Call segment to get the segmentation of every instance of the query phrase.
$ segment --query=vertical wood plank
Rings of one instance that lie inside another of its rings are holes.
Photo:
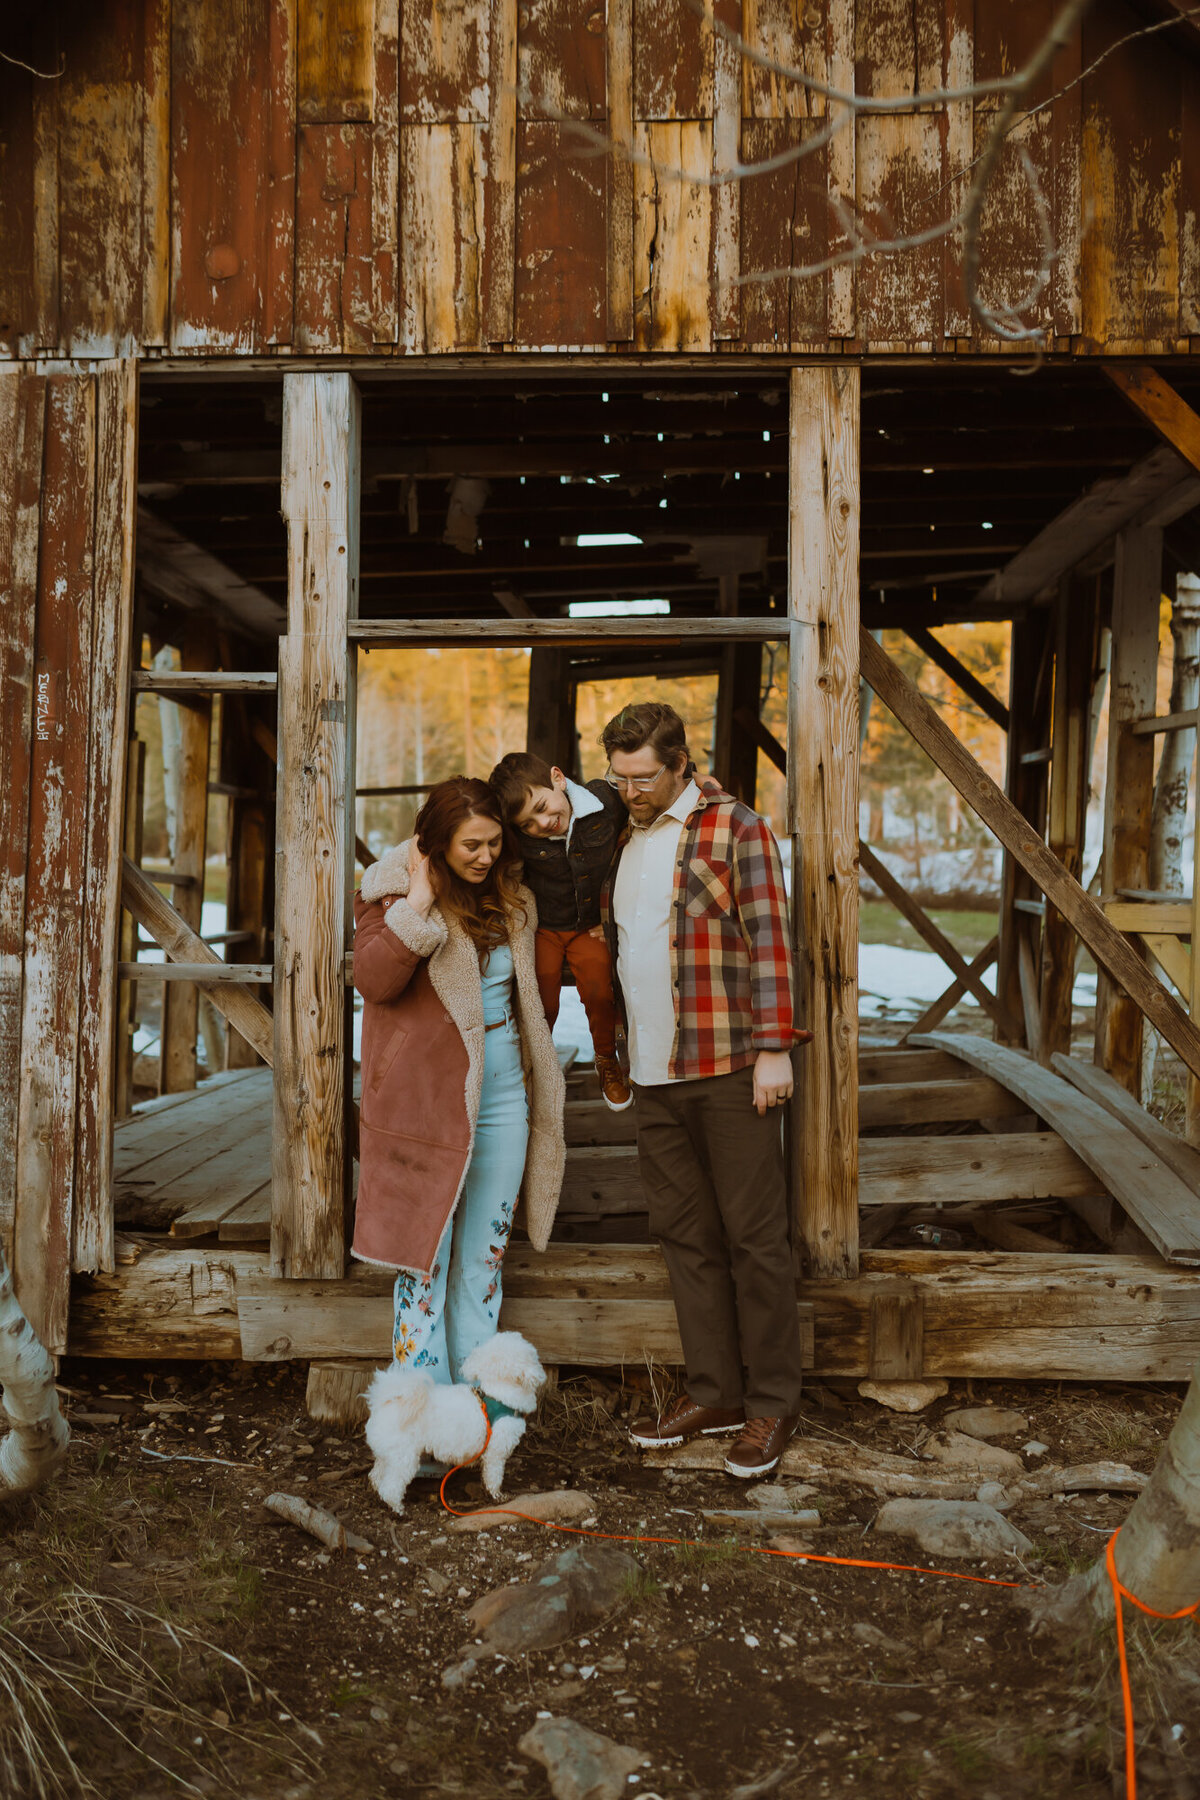
[[[1040,836],[1044,828],[1045,781],[1043,765],[1024,765],[1022,755],[1045,745],[1048,720],[1048,660],[1050,652],[1045,611],[1037,608],[1012,624],[1010,650],[1009,730],[1007,735],[1005,792]],[[1001,1018],[1020,1034],[1016,1038],[998,1024],[995,1033],[999,1041],[1025,1043],[1024,1014],[1020,968],[1021,944],[1031,936],[1031,921],[1013,907],[1015,898],[1033,896],[1032,882],[1007,850],[1002,858],[999,948],[997,963],[997,995]]]
[[[741,182],[726,182],[713,189],[712,261],[711,265],[713,336],[716,341],[741,337],[741,290],[736,278],[740,271],[739,251]],[[739,161],[741,120],[741,55],[735,42],[714,34],[714,112],[712,146],[714,175],[735,167]],[[716,15],[732,32],[740,29],[740,0],[717,0]]]
[[[336,123],[367,120],[372,117],[374,94],[373,17],[375,9],[374,0],[307,0],[299,12],[297,39],[297,118],[302,123]]]
[[[45,378],[25,370],[0,371],[0,589],[8,598],[0,613],[0,742],[4,744],[5,778],[0,783],[0,1247],[12,1266],[23,1004],[23,967],[32,764],[34,642],[37,594],[39,519],[46,395]]]
[[[53,1355],[65,1350],[71,1252],[81,955],[80,909],[86,864],[84,818],[77,798],[86,792],[94,547],[95,385],[90,377],[56,376],[49,379],[43,470],[34,671],[34,710],[27,897],[13,1268],[19,1299],[31,1324]]]
[[[634,117],[641,122],[712,120],[713,112],[713,52],[715,35],[707,18],[685,0],[634,0]]]
[[[635,147],[645,160],[635,165],[636,206],[634,251],[635,289],[635,339],[637,349],[703,351],[712,347],[710,280],[713,210],[710,189],[686,178],[690,174],[706,177],[711,167],[712,124],[706,121],[694,123],[666,123],[635,126]]]
[[[375,276],[373,252],[373,145],[371,127],[360,124],[312,124],[302,126],[297,133],[297,202],[295,328],[296,345],[305,350],[368,351],[376,338],[372,311]]]
[[[133,1042],[136,1029],[138,983],[122,979],[118,985],[115,1042],[114,1113],[118,1120],[132,1114],[134,1101]],[[125,763],[125,795],[122,852],[139,868],[142,861],[142,826],[144,807],[145,743],[135,735],[129,738]],[[131,914],[122,908],[120,915],[118,956],[121,962],[136,961],[138,928]]]
[[[607,71],[609,154],[607,161],[608,199],[607,276],[607,341],[625,343],[634,337],[634,168],[629,156],[633,139],[633,0],[609,0],[607,27]]]
[[[57,81],[33,81],[34,200],[33,219],[34,330],[37,350],[55,350],[60,340],[59,233],[60,202],[59,165],[59,105]],[[33,60],[36,67],[47,70],[59,66],[59,35],[49,14],[41,14],[33,28]]]
[[[605,173],[600,161],[574,156],[566,129],[557,123],[533,121],[518,125],[519,179],[517,188],[514,323],[516,340],[527,347],[600,345],[606,341],[604,248],[605,242]]]
[[[1103,847],[1103,891],[1109,898],[1123,888],[1148,888],[1153,799],[1154,737],[1133,735],[1127,727],[1133,719],[1155,712],[1161,594],[1162,531],[1142,526],[1118,533],[1112,605],[1112,649]],[[1101,969],[1098,980],[1094,1060],[1139,1100],[1144,1017],[1138,1005]]]
[[[149,347],[166,344],[169,330],[170,257],[170,0],[145,0],[142,117],[141,198],[142,298],[141,343]]]
[[[828,0],[828,77],[830,85],[842,92],[854,92],[855,0]],[[830,141],[828,153],[828,178],[831,209],[839,200],[847,207],[854,208],[857,190],[855,119],[845,108],[836,108],[841,124]],[[853,264],[843,264],[829,273],[829,337],[852,338],[856,335],[856,278]],[[830,249],[845,241],[843,233],[830,222]]]
[[[34,90],[37,78],[14,62],[0,60],[0,116],[5,122],[6,140],[0,148],[0,240],[6,252],[0,260],[0,353],[14,357],[33,353],[36,305],[34,191],[35,169]],[[32,22],[24,20],[20,29],[9,22],[7,46],[11,55],[32,64]]]
[[[400,59],[400,113],[404,124],[486,123],[489,115],[489,74],[491,49],[490,0],[457,0],[453,6],[439,7],[408,5],[402,8]]]
[[[778,65],[796,69],[816,81],[827,82],[829,49],[827,7],[798,7],[789,0],[742,0],[741,34],[747,47]],[[742,110],[744,120],[800,120],[826,115],[825,98],[747,56],[742,58]]]
[[[484,127],[472,124],[435,124],[404,127],[402,150],[401,306],[400,339],[406,349],[423,353],[482,347],[480,301],[480,257],[484,217]]]
[[[291,290],[296,202],[295,149],[295,0],[228,0],[218,9],[197,0],[172,0],[171,187],[172,191],[171,348],[221,348],[247,352],[292,340]]]
[[[573,118],[603,120],[606,109],[606,23],[606,7],[582,0],[528,0],[521,6],[518,57],[521,115],[524,120],[559,121]]]
[[[859,624],[859,371],[853,367],[794,369],[790,387],[789,597],[789,806],[793,843],[793,906],[796,922],[799,1017],[815,1034],[813,1043],[798,1052],[793,1179],[799,1234],[812,1275],[851,1276],[858,1266],[857,867]]]
[[[345,998],[343,972],[346,939],[347,845],[346,777],[347,621],[357,611],[360,420],[359,392],[348,374],[289,374],[284,381],[282,502],[289,542],[288,635],[280,644],[277,827],[271,1269],[276,1277],[340,1278],[344,1268],[345,1150]]]
[[[132,358],[106,367],[97,374],[94,613],[88,734],[84,902],[79,927],[82,940],[72,1264],[76,1272],[111,1272],[114,1267],[112,1183],[112,1132],[114,1108],[115,965],[120,925],[120,875],[124,828],[125,757],[129,722],[130,639],[132,626],[136,503],[138,365]]]
[[[740,257],[743,276],[762,276],[773,270],[821,263],[828,254],[830,225],[827,183],[828,149],[823,147],[766,175],[756,176],[743,182],[740,197]],[[742,335],[749,346],[767,351],[800,345],[827,347],[827,310],[830,275],[746,282],[742,289]],[[762,162],[824,129],[822,120],[768,119],[743,121],[743,157],[748,162]]]
[[[1072,876],[1079,880],[1083,860],[1089,769],[1091,695],[1097,647],[1098,600],[1096,579],[1067,578],[1056,601],[1055,656],[1047,842]],[[1047,1067],[1054,1052],[1070,1053],[1077,936],[1062,914],[1048,902],[1043,929],[1040,1040],[1040,1059]]]
[[[943,192],[939,198],[950,216],[961,208],[969,186],[973,149],[973,102],[969,99],[947,103],[945,114]],[[945,17],[943,82],[948,91],[969,88],[974,78],[973,0],[948,0]],[[971,320],[962,279],[962,233],[957,231],[943,246],[944,285],[943,334],[945,338],[970,335]]]
[[[857,212],[871,234],[882,240],[918,233],[936,224],[943,215],[944,199],[939,193],[943,163],[940,121],[929,113],[913,113],[880,116],[867,115],[858,120],[856,147]],[[900,255],[868,257],[857,267],[858,335],[864,339],[932,343],[943,335],[943,253],[939,243],[933,242]]]
[[[260,962],[268,958],[273,886],[271,880],[272,814],[268,809],[275,777],[275,754],[268,757],[253,730],[261,700],[226,694],[221,707],[221,779],[227,783],[258,789],[253,797],[240,796],[230,801],[227,848],[227,929],[252,934],[246,942],[227,946],[226,961]],[[232,1025],[226,1032],[226,1068],[257,1067],[262,1058]],[[274,748],[277,734],[271,730],[268,740]]]
[[[176,708],[180,733],[172,867],[188,884],[172,888],[171,902],[177,914],[197,934],[201,930],[207,839],[208,782],[211,736],[212,706],[211,695],[196,695],[181,703],[160,697],[160,706]],[[172,982],[163,984],[160,1056],[160,1092],[188,1091],[196,1086],[196,1049],[199,993],[192,983]],[[211,669],[215,663],[215,640],[211,628],[204,621],[186,626],[180,646],[183,669]]]
[[[517,141],[518,0],[492,0],[492,31],[490,65],[491,99],[487,141],[486,227],[483,264],[483,315],[485,340],[490,343],[510,342],[514,332],[514,284]]]
[[[1200,1021],[1200,898],[1200,888],[1196,884],[1200,871],[1200,830],[1194,830],[1192,944],[1189,966],[1190,982],[1187,996],[1190,1015],[1193,1021]],[[1187,1073],[1185,1101],[1185,1135],[1188,1142],[1200,1146],[1200,1080],[1190,1068]],[[1197,753],[1193,768],[1193,818],[1200,816],[1195,809],[1200,805],[1200,730],[1196,733]]]
[[[374,340],[379,343],[395,343],[398,331],[399,183],[400,130],[399,119],[399,0],[376,0],[374,35],[375,122],[372,137],[371,237],[372,277],[371,313]]]

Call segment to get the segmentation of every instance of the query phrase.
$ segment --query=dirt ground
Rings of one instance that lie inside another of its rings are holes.
[[[572,1540],[530,1524],[469,1537],[450,1535],[434,1482],[417,1483],[401,1520],[372,1494],[362,1432],[341,1435],[308,1419],[302,1367],[68,1363],[62,1377],[74,1433],[66,1471],[38,1499],[0,1513],[0,1791],[14,1797],[83,1793],[141,1800],[183,1792],[280,1800],[373,1800],[374,1795],[549,1795],[547,1775],[516,1748],[539,1712],[570,1717],[644,1753],[648,1762],[627,1787],[632,1796],[731,1796],[738,1787],[781,1796],[1096,1796],[1124,1793],[1113,1632],[1067,1644],[1033,1636],[1010,1591],[912,1574],[856,1571],[756,1555],[702,1511],[746,1503],[744,1487],[723,1476],[646,1470],[624,1437],[630,1415],[650,1405],[646,1379],[565,1372],[508,1468],[508,1492],[568,1485],[594,1495],[601,1532],[687,1537],[690,1545],[634,1545],[641,1569],[614,1615],[573,1642],[517,1660],[483,1659],[466,1686],[442,1685],[472,1638],[466,1607]],[[889,1413],[844,1383],[811,1386],[803,1434],[904,1454],[920,1429],[967,1400],[1017,1407],[1054,1461],[1112,1458],[1150,1469],[1178,1410],[1181,1389],[959,1383],[921,1417]],[[1200,1628],[1144,1622],[1132,1628],[1141,1792],[1175,1799],[1200,1794]],[[1037,1548],[1021,1579],[1055,1582],[1098,1557],[1131,1498],[1087,1495],[1024,1506],[1013,1518]],[[869,1530],[878,1502],[843,1488],[818,1495],[821,1525],[807,1536],[821,1554],[927,1560]],[[331,1510],[375,1548],[333,1555],[262,1508],[271,1491],[295,1493]],[[465,1472],[449,1488],[456,1506],[482,1500],[481,1485]]]

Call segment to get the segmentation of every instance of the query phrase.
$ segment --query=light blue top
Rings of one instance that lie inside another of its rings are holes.
[[[507,942],[492,948],[481,972],[484,1025],[498,1024],[511,1009],[514,971],[511,948]]]

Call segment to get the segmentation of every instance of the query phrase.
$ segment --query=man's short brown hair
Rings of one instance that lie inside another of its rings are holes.
[[[513,752],[506,755],[491,772],[489,783],[497,797],[505,823],[511,823],[522,810],[532,790],[539,787],[548,788],[553,787],[553,773],[551,765],[541,757],[527,752]]]
[[[678,770],[681,754],[686,764],[691,762],[683,721],[670,705],[659,702],[642,702],[625,707],[606,724],[601,735],[601,742],[610,760],[613,752],[631,753],[648,746],[658,755],[663,765]]]

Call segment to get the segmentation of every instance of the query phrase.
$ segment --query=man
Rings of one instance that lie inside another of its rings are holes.
[[[686,1365],[686,1393],[657,1422],[632,1434],[640,1448],[676,1444],[694,1435],[739,1434],[725,1461],[726,1471],[744,1479],[771,1473],[799,1422],[801,1355],[782,1154],[780,1110],[793,1091],[790,1051],[812,1035],[795,1027],[786,898],[777,844],[764,821],[709,779],[696,780],[682,721],[670,706],[652,702],[626,707],[603,730],[610,780],[627,804],[631,824],[621,839],[601,904],[628,1030],[640,1170],[649,1202],[651,1231],[660,1242],[669,1272]]]

